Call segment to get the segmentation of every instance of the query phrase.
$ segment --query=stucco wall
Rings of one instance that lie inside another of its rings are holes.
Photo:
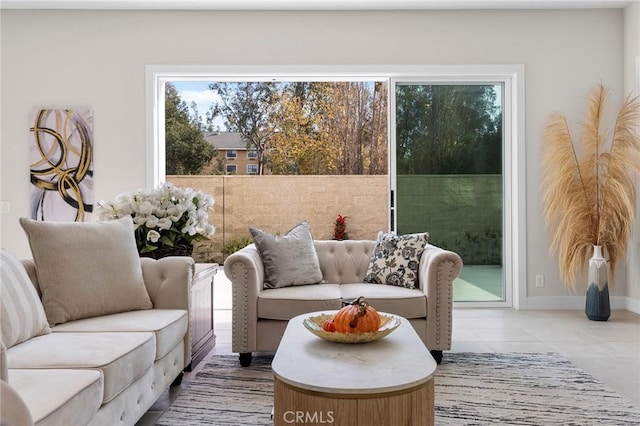
[[[237,176],[170,176],[167,180],[177,185],[200,189],[214,196],[216,204],[209,218],[216,227],[216,233],[212,240],[213,250],[205,254],[219,262],[222,258],[221,250],[224,243],[240,237],[249,236],[248,227],[253,226],[275,234],[283,235],[294,226],[304,220],[309,222],[314,239],[333,239],[334,223],[338,215],[348,216],[347,229],[350,239],[375,239],[378,231],[388,229],[388,203],[389,185],[387,176]],[[207,249],[203,246],[199,251],[204,255]]]

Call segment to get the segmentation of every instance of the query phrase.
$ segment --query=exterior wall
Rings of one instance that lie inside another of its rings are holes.
[[[226,172],[226,165],[235,164],[237,168],[236,175],[248,175],[247,169],[247,165],[252,164],[257,166],[258,162],[256,158],[251,159],[248,156],[249,151],[245,150],[236,150],[237,155],[235,159],[230,159],[226,157],[227,151],[219,151],[218,158],[222,159],[224,165],[224,169]]]
[[[314,239],[333,239],[334,223],[338,215],[348,216],[347,229],[350,239],[375,239],[379,230],[389,230],[389,179],[387,175],[379,176],[240,176],[231,176],[168,176],[166,180],[177,185],[200,189],[214,196],[216,203],[210,219],[217,229],[210,245],[204,244],[196,249],[196,260],[210,260],[221,262],[223,258],[221,250],[224,243],[244,236],[249,237],[248,227],[253,226],[275,234],[284,234],[295,225],[304,220],[309,222]]]

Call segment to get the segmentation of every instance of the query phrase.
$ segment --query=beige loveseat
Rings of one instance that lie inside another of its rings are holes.
[[[30,420],[37,425],[134,425],[173,381],[179,378],[190,360],[190,351],[188,311],[189,290],[194,270],[193,258],[188,257],[173,257],[159,260],[141,259],[145,285],[153,304],[153,309],[132,311],[72,321],[50,328],[51,332],[30,338],[3,351],[3,388],[13,389],[26,405],[28,413],[15,414],[15,403],[6,403],[3,391],[0,417],[3,424],[28,425]],[[35,288],[39,289],[34,263],[29,260],[23,262]],[[20,416],[23,420],[11,422],[10,416]]]
[[[460,273],[462,266],[461,258],[455,253],[427,243],[420,259],[418,273],[418,285],[413,289],[392,285],[363,283],[376,241],[372,240],[314,240],[314,244],[322,273],[322,281],[318,284],[292,286],[281,288],[265,288],[265,269],[259,250],[252,244],[230,255],[224,263],[225,273],[232,283],[233,302],[232,325],[232,351],[239,353],[241,365],[250,365],[252,352],[271,352],[276,350],[288,321],[291,317],[310,312],[341,309],[343,302],[349,302],[363,295],[371,305],[380,311],[402,316],[408,319],[436,360],[441,361],[443,351],[451,348],[453,281]]]
[[[134,425],[171,383],[180,378],[191,357],[189,314],[190,289],[195,269],[192,257],[170,257],[159,260],[138,257],[131,217],[102,223],[47,223],[20,219],[31,246],[33,260],[19,260],[4,248],[0,254],[2,356],[1,375],[3,392],[0,410],[1,425],[105,425]],[[18,410],[16,400],[22,400],[24,410]]]

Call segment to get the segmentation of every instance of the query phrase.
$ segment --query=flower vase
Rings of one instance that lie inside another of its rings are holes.
[[[169,246],[163,246],[159,247],[155,250],[149,252],[141,253],[140,256],[143,257],[149,257],[157,260],[158,259],[171,256],[191,256],[193,251],[193,244],[186,243],[182,244],[175,244],[173,247]]]
[[[610,316],[610,302],[608,285],[609,269],[609,265],[602,255],[602,246],[595,245],[592,257],[589,259],[588,280],[588,284],[586,298],[585,314],[590,320],[597,321],[607,321]]]

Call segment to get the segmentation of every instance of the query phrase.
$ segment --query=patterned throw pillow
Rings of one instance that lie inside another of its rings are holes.
[[[8,348],[39,335],[51,333],[43,306],[34,287],[21,262],[7,250],[2,249],[0,256],[0,310],[2,341]]]
[[[418,269],[421,256],[428,241],[429,233],[420,233],[401,235],[393,233],[379,233],[377,241],[364,280],[367,283],[387,284],[414,289],[418,283]]]
[[[297,285],[316,284],[322,280],[322,274],[309,225],[304,221],[292,229],[284,236],[274,236],[260,229],[251,227],[249,230],[262,259],[265,270],[265,288],[279,288]]]

